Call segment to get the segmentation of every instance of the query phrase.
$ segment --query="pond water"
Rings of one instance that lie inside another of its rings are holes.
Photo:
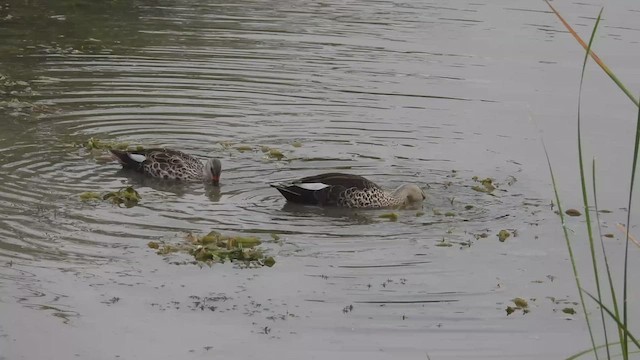
[[[547,143],[567,207],[580,208],[575,145],[576,101],[583,51],[542,1],[240,1],[166,0],[106,1],[69,0],[65,1],[11,1],[0,8],[0,106],[0,359],[190,359],[219,358],[454,359],[533,359],[566,357],[590,346],[559,221],[551,204],[553,194],[540,139]],[[612,256],[620,257],[624,237],[614,224],[624,222],[636,108],[594,65],[587,72],[583,109],[587,158],[598,155],[600,207],[612,211],[601,216]],[[389,189],[407,181],[419,184],[429,195],[422,212],[399,209],[397,222],[378,217],[389,210],[345,211],[288,205],[268,183],[332,170],[363,175]],[[92,138],[145,146],[163,146],[183,150],[204,159],[217,156],[223,163],[221,186],[164,184],[123,172],[105,153],[76,146]],[[202,234],[210,232],[261,237],[265,251],[276,259],[275,267],[243,268],[230,263],[198,266],[186,255],[158,256],[147,242],[181,243],[188,232]],[[596,49],[633,91],[640,87],[639,3],[629,0],[607,5]],[[137,206],[123,209],[104,202],[80,202],[79,195],[85,191],[107,192],[132,184],[143,198]],[[597,1],[557,4],[586,39],[601,5]],[[498,188],[491,194],[474,191],[475,179],[493,178]],[[516,296],[528,299],[530,312],[506,315]],[[567,219],[577,239],[582,239],[583,217]],[[576,253],[588,276],[586,244],[579,240]],[[631,303],[640,301],[636,278],[630,286]],[[280,149],[284,159],[269,158],[262,148]],[[513,235],[501,243],[496,234],[505,228]],[[570,306],[576,315],[561,312]],[[640,270],[632,260],[631,272]]]

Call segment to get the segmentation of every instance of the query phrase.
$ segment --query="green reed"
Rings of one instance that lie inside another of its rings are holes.
[[[633,191],[640,141],[640,101],[634,98],[630,92],[613,72],[591,49],[601,19],[602,9],[598,15],[588,43],[584,42],[551,4],[546,0],[545,1],[573,36],[586,50],[581,72],[578,101],[577,121],[578,158],[581,183],[581,188],[587,233],[596,289],[595,295],[585,289],[582,285],[570,237],[566,226],[557,184],[553,172],[551,163],[545,146],[545,150],[556,200],[560,214],[565,239],[568,250],[574,276],[589,333],[592,349],[572,355],[569,359],[573,359],[592,352],[599,359],[598,349],[605,347],[608,360],[612,358],[610,346],[620,344],[621,354],[624,360],[629,360],[629,354],[637,352],[629,349],[630,341],[640,350],[640,344],[629,330],[628,307],[628,276],[629,230],[631,218]],[[610,292],[613,310],[603,302],[600,280],[599,261],[596,253],[592,221],[589,209],[589,194],[586,184],[586,178],[582,145],[581,120],[581,100],[585,71],[589,57],[593,58],[600,67],[633,102],[638,108],[638,118],[636,124],[636,134],[629,192],[623,270],[622,293],[622,312],[620,312],[616,288],[613,281],[601,231],[598,210],[596,182],[596,167],[595,158],[592,162],[592,170],[591,174],[593,197],[596,218],[595,220],[600,238],[600,246]],[[585,302],[584,293],[599,306],[604,345],[596,346],[593,326],[590,320]],[[607,332],[607,318],[616,323],[619,341],[610,343]]]

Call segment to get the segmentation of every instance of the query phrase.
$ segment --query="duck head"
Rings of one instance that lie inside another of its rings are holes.
[[[214,186],[218,186],[222,169],[220,159],[212,158],[214,159],[209,159],[206,163],[204,167],[204,177],[206,181],[211,181]]]

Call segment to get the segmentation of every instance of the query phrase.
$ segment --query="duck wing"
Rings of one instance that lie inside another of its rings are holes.
[[[348,189],[366,190],[369,189],[379,189],[378,185],[367,179],[361,176],[341,173],[327,173],[318,175],[306,177],[288,183],[274,184],[270,185],[275,188],[289,201],[299,203],[314,205],[338,205],[340,199]]]
[[[313,176],[305,177],[291,182],[294,184],[322,184],[330,186],[337,186],[347,188],[355,188],[361,190],[376,188],[377,189],[381,188],[377,184],[361,176],[357,175],[341,173],[326,173]]]
[[[178,168],[201,166],[200,162],[192,156],[180,151],[161,148],[150,148],[152,149],[134,150],[130,151],[110,150],[114,157],[126,168],[130,168],[138,170],[142,170],[143,166],[154,163],[161,164],[162,167],[168,166]]]

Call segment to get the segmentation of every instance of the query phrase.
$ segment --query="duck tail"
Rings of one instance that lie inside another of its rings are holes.
[[[130,168],[137,169],[141,166],[141,162],[137,161],[133,158],[129,152],[118,150],[111,149],[109,150],[111,153],[113,158],[119,162],[124,168]]]

